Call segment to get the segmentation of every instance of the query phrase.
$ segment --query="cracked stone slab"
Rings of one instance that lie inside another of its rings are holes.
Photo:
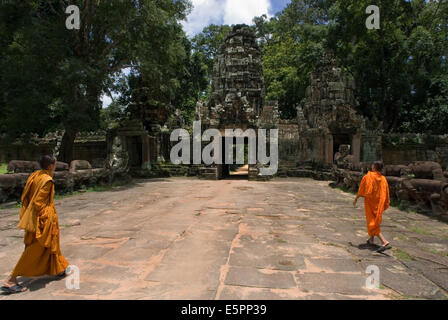
[[[374,294],[365,287],[366,281],[366,277],[362,274],[346,274],[324,273],[317,273],[309,272],[311,273],[295,274],[299,289],[306,292],[318,293],[335,293],[345,295],[367,295]]]
[[[385,286],[407,297],[412,298],[437,299],[445,299],[446,297],[440,288],[426,279],[422,276],[405,268],[403,265],[396,263],[394,264],[377,264],[380,271],[380,283]],[[366,268],[367,264],[363,263]]]
[[[279,271],[258,269],[249,267],[237,267],[231,266],[226,276],[224,283],[228,285],[249,287],[272,288],[282,289],[295,288],[296,284],[293,275],[289,272],[285,272]]]
[[[353,259],[342,259],[320,258],[306,258],[306,264],[305,268],[301,269],[300,271],[314,270],[318,270],[318,272],[335,273],[343,272],[346,273],[357,273],[361,272],[362,266]]]

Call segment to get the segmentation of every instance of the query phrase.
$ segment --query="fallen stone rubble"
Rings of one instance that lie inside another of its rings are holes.
[[[84,160],[74,160],[69,164],[57,161],[57,166],[54,175],[54,180],[57,194],[60,194],[72,192],[86,187],[90,187],[99,184],[103,184],[110,183],[114,177],[114,170],[105,167],[99,168],[93,168],[89,162]],[[12,200],[19,200],[24,187],[28,178],[32,172],[39,170],[39,166],[37,162],[29,161],[22,161],[14,160],[9,163],[7,169],[9,173],[0,175],[0,203]]]
[[[448,171],[443,171],[441,166],[438,162],[422,161],[418,161],[407,165],[386,165],[383,170],[383,174],[389,183],[391,199],[398,201],[403,207],[412,207],[429,215],[441,218],[443,220],[448,221]],[[337,187],[341,187],[350,191],[356,192],[364,175],[370,170],[369,164],[365,163],[342,163],[344,164],[335,165],[333,169],[335,180],[330,186]]]

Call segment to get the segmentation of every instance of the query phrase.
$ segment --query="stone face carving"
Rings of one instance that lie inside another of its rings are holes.
[[[351,145],[351,162],[361,162],[362,138],[366,133],[366,126],[365,119],[356,113],[355,108],[357,104],[354,94],[355,85],[354,78],[347,72],[338,67],[335,59],[332,53],[327,52],[318,64],[316,69],[310,76],[310,84],[306,91],[306,101],[297,107],[297,120],[299,128],[300,152],[299,161],[303,163],[310,161],[330,166],[335,162],[335,156],[341,145]],[[337,160],[340,161],[340,153]],[[370,152],[376,153],[375,149]]]
[[[247,25],[236,25],[228,35],[215,58],[212,79],[212,92],[210,100],[206,106],[199,100],[196,109],[196,119],[201,119],[205,125],[216,127],[223,127],[233,125],[238,125],[257,126],[257,120],[260,115],[264,105],[264,97],[265,93],[262,66],[262,61],[261,52],[256,41],[255,35]]]
[[[357,115],[355,110],[356,102],[354,96],[355,83],[353,77],[339,68],[334,57],[331,53],[327,52],[318,65],[316,71],[311,74],[311,83],[306,92],[306,102],[299,111],[299,117],[302,122],[306,122],[305,128],[300,128],[303,130],[310,128],[316,128],[321,129],[330,133],[336,131],[357,131],[364,126],[364,120],[361,116]]]

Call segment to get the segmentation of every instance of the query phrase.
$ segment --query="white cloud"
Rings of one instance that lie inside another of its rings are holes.
[[[212,23],[220,25],[221,24],[240,24],[242,23],[251,24],[254,17],[264,14],[270,16],[269,12],[271,7],[269,0],[192,0],[193,5],[194,7],[191,14],[187,17],[188,21],[183,23],[184,29],[189,37],[202,31],[202,29]]]
[[[192,36],[202,31],[204,27],[205,27],[213,23],[216,24],[221,24],[224,10],[225,6],[225,1],[219,0],[192,0],[193,6],[193,10],[187,18],[187,22],[183,22],[184,29],[188,36]]]
[[[103,95],[101,98],[102,104],[102,108],[104,109],[109,107],[112,102],[112,100],[108,95],[104,94]]]
[[[225,12],[224,17],[224,24],[230,24],[228,25],[245,23],[246,24],[252,24],[252,21],[255,16],[260,16],[266,13],[269,17],[270,6],[270,2],[267,0],[226,0]]]

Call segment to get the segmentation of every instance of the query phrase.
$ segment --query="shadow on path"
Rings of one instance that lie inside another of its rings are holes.
[[[65,282],[65,277],[47,276],[42,276],[44,277],[29,278],[21,277],[19,283],[20,285],[27,288],[27,289],[24,293],[28,291],[33,292],[41,290],[46,288],[46,286],[52,282],[56,281],[60,281],[64,280]],[[1,296],[10,295],[12,293],[2,292]],[[17,294],[21,294],[19,293],[14,293]]]

